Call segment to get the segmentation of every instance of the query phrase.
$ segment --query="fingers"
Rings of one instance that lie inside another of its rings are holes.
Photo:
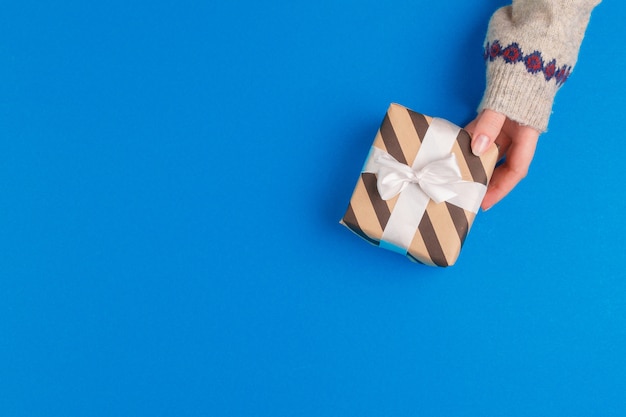
[[[538,131],[530,127],[522,126],[508,119],[505,115],[486,108],[476,119],[469,124],[466,128],[472,135],[471,149],[474,154],[480,157],[495,141],[499,146],[499,158],[506,155],[505,162],[495,170],[481,206],[486,211],[502,199],[526,176],[536,148],[539,135]]]
[[[511,138],[504,132],[503,132],[497,137],[495,142],[498,146],[498,150],[499,152],[498,157],[498,161],[502,160],[507,153],[509,149],[511,142]]]
[[[471,145],[472,151],[476,156],[482,155],[495,141],[498,136],[499,136],[506,119],[506,116],[502,114],[486,108],[477,118],[477,119],[468,126],[468,130],[473,133],[473,137]]]
[[[519,127],[514,138],[512,139],[507,153],[505,162],[495,170],[490,182],[487,192],[481,205],[484,211],[492,207],[509,193],[526,175],[534,155],[539,135],[539,132],[529,127]]]

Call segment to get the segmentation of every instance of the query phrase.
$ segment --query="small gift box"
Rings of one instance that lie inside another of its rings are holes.
[[[423,115],[393,103],[389,108],[375,139],[341,223],[372,244],[401,253],[414,261],[433,266],[449,266],[454,264],[481,203],[498,158],[498,149],[494,144],[479,158],[471,152],[471,138],[468,132],[445,120]]]

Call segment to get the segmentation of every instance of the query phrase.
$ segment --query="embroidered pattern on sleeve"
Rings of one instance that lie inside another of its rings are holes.
[[[498,40],[495,40],[491,43],[487,43],[484,50],[483,58],[491,62],[499,58],[503,59],[508,64],[523,63],[527,71],[532,74],[542,73],[547,83],[554,78],[557,86],[561,86],[570,77],[572,66],[565,65],[558,67],[555,58],[546,64],[540,51],[535,51],[529,54],[525,55],[519,45],[515,42],[503,48]]]

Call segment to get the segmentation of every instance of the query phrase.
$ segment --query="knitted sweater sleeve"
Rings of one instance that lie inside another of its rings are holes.
[[[487,86],[481,103],[478,110],[491,109],[504,114],[511,119],[524,125],[530,126],[542,132],[546,130],[556,92],[567,79],[576,63],[579,50],[592,10],[602,0],[513,0],[512,5],[497,10],[492,17],[488,29],[484,56],[487,64]]]

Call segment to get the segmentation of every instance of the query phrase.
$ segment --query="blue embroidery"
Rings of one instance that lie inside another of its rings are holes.
[[[519,45],[515,42],[503,48],[498,39],[492,42],[486,44],[483,54],[483,58],[492,62],[498,58],[502,58],[507,64],[515,64],[522,61],[527,71],[532,74],[542,73],[548,82],[554,78],[558,87],[565,83],[571,74],[572,67],[567,65],[558,68],[555,58],[545,65],[541,52],[535,51],[525,56]]]

